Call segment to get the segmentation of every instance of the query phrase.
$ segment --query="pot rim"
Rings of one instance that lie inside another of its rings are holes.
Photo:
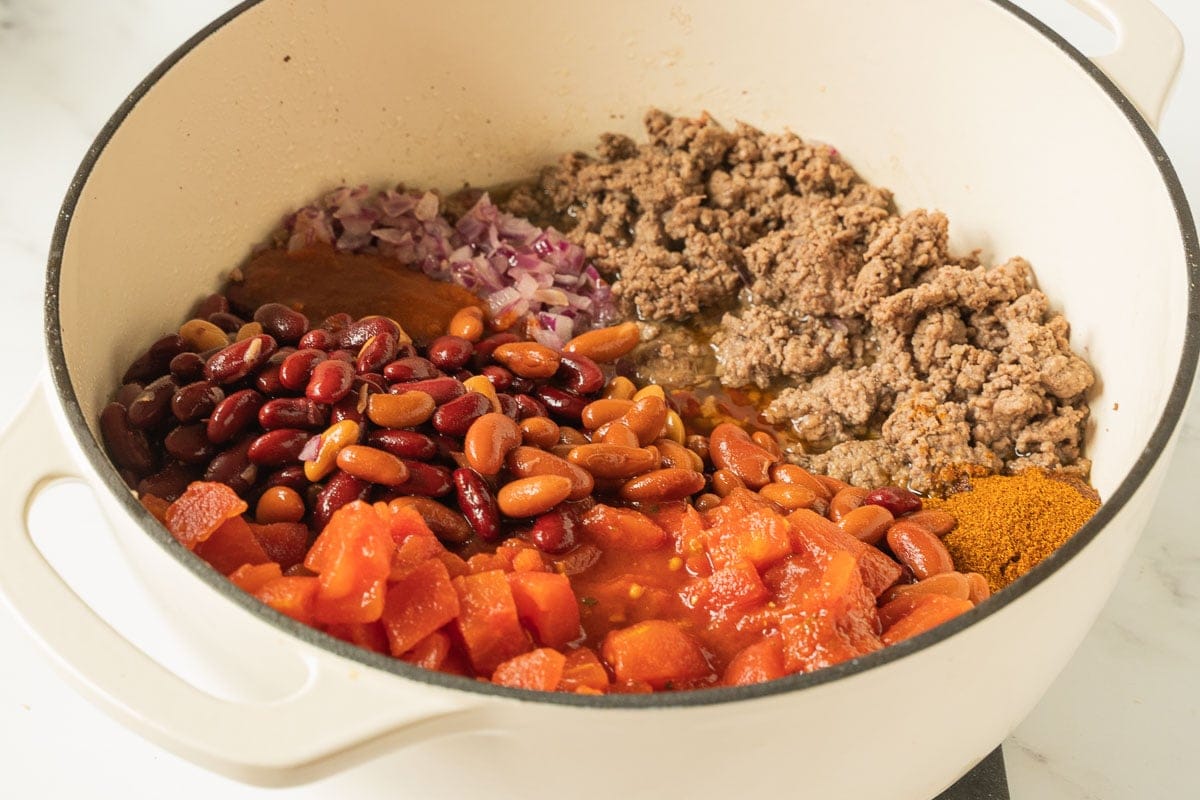
[[[749,700],[808,689],[865,672],[935,646],[968,627],[993,615],[1042,583],[1090,543],[1128,502],[1159,460],[1182,416],[1200,355],[1200,253],[1194,221],[1181,183],[1160,141],[1130,100],[1091,60],[1044,23],[1008,0],[986,0],[1020,19],[1070,57],[1116,104],[1154,159],[1175,209],[1189,279],[1188,308],[1181,358],[1166,405],[1141,455],[1110,497],[1071,539],[1023,577],[979,606],[917,637],[833,666],[755,685],[645,694],[585,695],[515,689],[426,669],[358,647],[304,625],[256,600],[183,548],[134,497],[92,435],[81,411],[65,360],[62,341],[59,296],[63,253],[73,214],[93,169],[109,141],[135,106],[174,65],[215,32],[264,0],[245,0],[198,31],[163,60],[131,92],[105,124],[82,159],[61,206],[48,257],[44,303],[46,347],[51,376],[68,425],[98,477],[147,534],[201,581],[246,611],[314,647],[400,677],[443,688],[510,699],[577,707],[627,709],[692,707]]]

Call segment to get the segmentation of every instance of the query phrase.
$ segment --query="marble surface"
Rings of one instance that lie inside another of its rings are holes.
[[[1200,469],[1200,405],[1193,402],[1163,492],[1148,529],[1095,628],[1039,706],[1004,744],[1014,799],[1111,800],[1200,797],[1195,755],[1200,733],[1200,529],[1191,501]],[[1,363],[0,426],[9,423],[42,369],[40,314],[43,273],[49,240],[61,197],[86,147],[125,93],[181,41],[232,4],[225,0],[0,0],[0,191]],[[0,755],[7,797],[80,796],[262,798],[269,793],[211,775],[137,738],[78,696],[56,673],[7,611],[0,609]],[[1195,205],[1200,197],[1200,64],[1186,63],[1160,134]],[[1106,35],[1066,9],[1065,0],[1026,0],[1021,3],[1093,54],[1105,48]],[[62,555],[55,561],[68,577],[84,581],[99,568],[121,570],[120,562],[97,541],[98,551]],[[1159,0],[1190,43],[1200,43],[1200,5],[1192,0]],[[50,524],[95,525],[85,492],[42,512]],[[332,797],[363,791],[362,775],[351,773],[289,793],[299,797]],[[134,615],[142,605],[133,594],[120,602],[84,594],[98,606]]]

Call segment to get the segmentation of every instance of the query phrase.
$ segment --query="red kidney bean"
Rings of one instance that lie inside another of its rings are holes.
[[[296,344],[308,330],[309,325],[307,317],[301,313],[281,303],[267,303],[262,305],[254,312],[253,320],[262,325],[264,332],[271,335],[281,343]]]
[[[588,400],[577,395],[559,388],[547,385],[539,385],[536,390],[536,398],[540,400],[553,416],[576,424],[580,422],[583,409],[588,404]]]
[[[285,428],[322,429],[328,425],[328,414],[326,408],[305,397],[299,398],[278,398],[267,401],[258,411],[258,423],[264,430],[271,430]]]
[[[281,367],[280,363],[267,363],[255,376],[253,383],[255,388],[266,396],[273,397],[287,394],[289,390],[283,386],[279,376]]]
[[[247,322],[240,317],[232,313],[225,311],[219,311],[209,315],[205,319],[209,322],[215,325],[227,334],[236,334],[245,323]]]
[[[154,466],[154,458],[145,434],[129,425],[125,407],[119,403],[111,402],[103,409],[100,416],[100,430],[107,452],[118,466],[127,468],[139,476],[150,473]]]
[[[277,344],[271,336],[261,334],[234,343],[220,350],[208,359],[205,368],[205,375],[208,379],[221,384],[228,384],[241,380],[258,369],[268,361],[277,349]]]
[[[535,383],[530,379],[515,374],[509,388],[509,392],[515,395],[530,394],[535,390]]]
[[[157,426],[167,419],[170,412],[172,398],[179,387],[173,376],[168,374],[161,377],[147,385],[127,407],[127,419],[132,426],[142,429],[149,429]]]
[[[286,357],[280,366],[279,377],[281,384],[286,388],[292,391],[300,391],[304,390],[312,376],[312,372],[316,365],[328,359],[328,354],[320,349],[312,348],[304,348],[297,350]]]
[[[357,355],[355,363],[355,371],[360,374],[379,372],[383,367],[395,358],[397,343],[396,337],[390,333],[385,332],[376,335],[367,340],[362,346]]]
[[[313,524],[318,529],[323,529],[328,523],[334,512],[353,501],[365,499],[371,488],[371,484],[338,469],[329,479],[325,485],[319,492],[313,505]]]
[[[474,344],[474,362],[481,367],[489,363],[496,348],[503,344],[519,341],[519,337],[510,332],[501,332],[485,338]]]
[[[460,381],[464,382],[472,377],[476,375],[467,369],[461,369],[453,372],[453,377]]]
[[[203,378],[205,359],[196,353],[187,352],[179,354],[172,358],[169,364],[169,370],[176,378],[180,385],[188,384]]]
[[[340,336],[341,332],[354,322],[354,318],[349,314],[344,312],[340,312],[331,315],[325,318],[318,327],[332,333],[336,336]]]
[[[171,430],[164,439],[163,444],[166,451],[174,458],[182,462],[193,464],[204,464],[210,461],[218,451],[216,446],[208,438],[205,424],[201,422],[181,425]]]
[[[452,371],[464,367],[474,353],[475,348],[473,344],[463,337],[451,335],[444,335],[432,340],[427,349],[427,358],[438,368],[447,371]]]
[[[259,410],[266,400],[257,390],[245,389],[233,393],[217,404],[207,423],[207,435],[209,440],[215,444],[221,444],[230,440],[255,420]]]
[[[229,312],[230,306],[226,296],[219,293],[213,293],[201,300],[195,307],[189,318],[196,319],[204,319],[213,313],[222,312]]]
[[[868,491],[863,500],[863,505],[878,505],[888,510],[894,517],[913,512],[920,511],[922,507],[922,500],[918,495],[904,488],[897,486],[884,486]]]
[[[453,479],[457,493],[459,508],[478,537],[489,542],[498,540],[501,535],[501,524],[499,510],[494,496],[481,476],[470,468],[461,468],[453,472]]]
[[[231,447],[217,454],[210,462],[204,474],[204,481],[224,483],[240,495],[249,491],[256,483],[258,472],[257,466],[248,460],[247,452],[254,438],[248,437]]]
[[[396,342],[402,338],[400,328],[393,320],[382,316],[368,316],[360,319],[346,326],[339,334],[339,347],[356,350],[362,347],[367,341],[381,333],[389,333]]]
[[[383,375],[388,381],[393,383],[411,381],[418,381],[441,377],[443,373],[429,360],[418,356],[409,356],[395,360],[383,367]]]
[[[462,382],[452,377],[444,377],[393,384],[388,391],[393,394],[402,394],[409,391],[422,391],[431,396],[436,404],[440,405],[448,402],[465,394],[466,390]]]
[[[298,349],[313,349],[323,351],[330,351],[337,348],[337,338],[335,334],[323,328],[315,328],[310,330],[301,337],[297,344]]]
[[[173,501],[179,497],[190,483],[199,478],[200,472],[197,467],[188,465],[178,461],[170,461],[162,469],[138,482],[137,491],[142,495],[152,495],[168,501]]]
[[[538,399],[528,394],[513,395],[513,399],[517,405],[518,411],[518,421],[537,416],[549,417],[549,413],[546,406]]]
[[[143,389],[143,385],[136,383],[128,383],[122,385],[115,394],[113,400],[127,409],[130,403],[140,395]]]
[[[498,393],[497,398],[501,407],[501,413],[515,421],[520,421],[524,418],[521,412],[521,407],[516,398],[509,394],[505,393]],[[528,397],[528,395],[523,395],[523,397]]]
[[[451,471],[447,468],[409,459],[402,459],[409,471],[409,479],[402,484],[396,487],[397,495],[417,495],[429,497],[439,497],[449,493],[453,484]]]
[[[497,365],[491,364],[483,367],[479,373],[483,375],[490,381],[497,392],[506,392],[510,387],[515,376],[507,368]]]
[[[329,420],[331,425],[344,420],[351,420],[360,425],[362,424],[365,417],[364,412],[366,408],[358,394],[351,392],[330,407]]]
[[[306,396],[315,402],[329,404],[336,403],[347,395],[352,386],[354,375],[353,366],[335,358],[331,358],[316,364],[305,390]]]
[[[601,390],[606,382],[605,375],[599,366],[591,359],[586,356],[581,355],[561,354],[559,367],[555,376],[566,389],[578,395],[591,395]]]
[[[286,486],[298,492],[303,492],[311,485],[305,475],[303,465],[296,464],[285,466],[273,472],[267,476],[263,483],[263,488],[265,489],[277,486]]]
[[[438,407],[432,417],[432,424],[440,433],[459,438],[463,437],[474,421],[491,410],[490,400],[482,394],[475,392],[469,392]]]
[[[352,391],[359,391],[364,384],[368,387],[368,393],[386,393],[388,389],[388,384],[382,375],[376,372],[367,372],[355,376]]]
[[[292,428],[281,428],[264,433],[253,440],[247,451],[247,456],[251,462],[261,466],[280,466],[299,461],[300,453],[313,435],[311,431]]]
[[[537,517],[529,533],[529,541],[540,550],[549,554],[558,554],[566,552],[576,545],[576,529],[579,523],[578,514],[567,504],[560,504],[559,506]]]
[[[388,429],[373,429],[366,436],[366,443],[402,458],[420,461],[428,461],[438,454],[438,447],[433,439],[419,432],[401,429]]]
[[[460,463],[456,455],[461,456],[462,442],[461,440],[439,433],[435,433],[430,437],[434,440],[437,450],[436,459],[443,462],[456,463]]]
[[[144,384],[168,372],[173,358],[187,349],[186,342],[177,334],[170,334],[154,342],[147,350],[132,363],[123,376],[122,383],[135,383]]]

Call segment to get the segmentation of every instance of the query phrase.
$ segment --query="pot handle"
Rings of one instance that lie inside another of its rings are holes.
[[[1149,0],[1068,0],[1072,4],[1115,33],[1118,41],[1115,51],[1091,59],[1123,92],[1152,128],[1157,129],[1169,95],[1182,64],[1183,44],[1181,35],[1170,19]]]
[[[54,423],[47,390],[39,387],[10,426],[0,434],[0,463],[22,466],[6,471],[0,490],[0,597],[56,664],[89,699],[141,735],[199,765],[245,782],[263,785],[287,785],[312,780],[391,749],[446,734],[479,729],[462,693],[404,682],[392,676],[382,683],[366,667],[320,652],[278,647],[279,656],[301,660],[308,669],[307,680],[290,696],[264,703],[236,702],[213,697],[181,679],[142,652],[98,616],[63,580],[32,541],[27,522],[29,506],[41,490],[60,480],[81,477]]]

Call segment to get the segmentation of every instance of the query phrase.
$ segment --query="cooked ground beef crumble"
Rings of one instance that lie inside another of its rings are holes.
[[[1093,374],[1088,364],[1070,350],[1068,324],[1036,289],[1030,265],[1018,256],[989,269],[973,254],[950,254],[947,217],[936,211],[895,212],[890,191],[866,184],[829,146],[807,143],[793,133],[765,133],[742,123],[728,131],[708,116],[684,120],[654,109],[645,116],[646,144],[615,134],[602,135],[596,157],[574,152],[544,171],[536,185],[517,190],[507,202],[512,213],[568,223],[567,237],[582,245],[601,272],[616,279],[613,291],[624,312],[661,325],[662,335],[648,345],[642,362],[664,384],[692,374],[711,354],[671,336],[671,323],[725,310],[711,341],[721,382],[729,387],[756,385],[774,393],[763,417],[773,424],[789,426],[798,442],[794,458],[811,468],[862,486],[894,481],[924,492],[966,467],[1009,472],[1030,466],[1087,474],[1089,463],[1081,453]]]

